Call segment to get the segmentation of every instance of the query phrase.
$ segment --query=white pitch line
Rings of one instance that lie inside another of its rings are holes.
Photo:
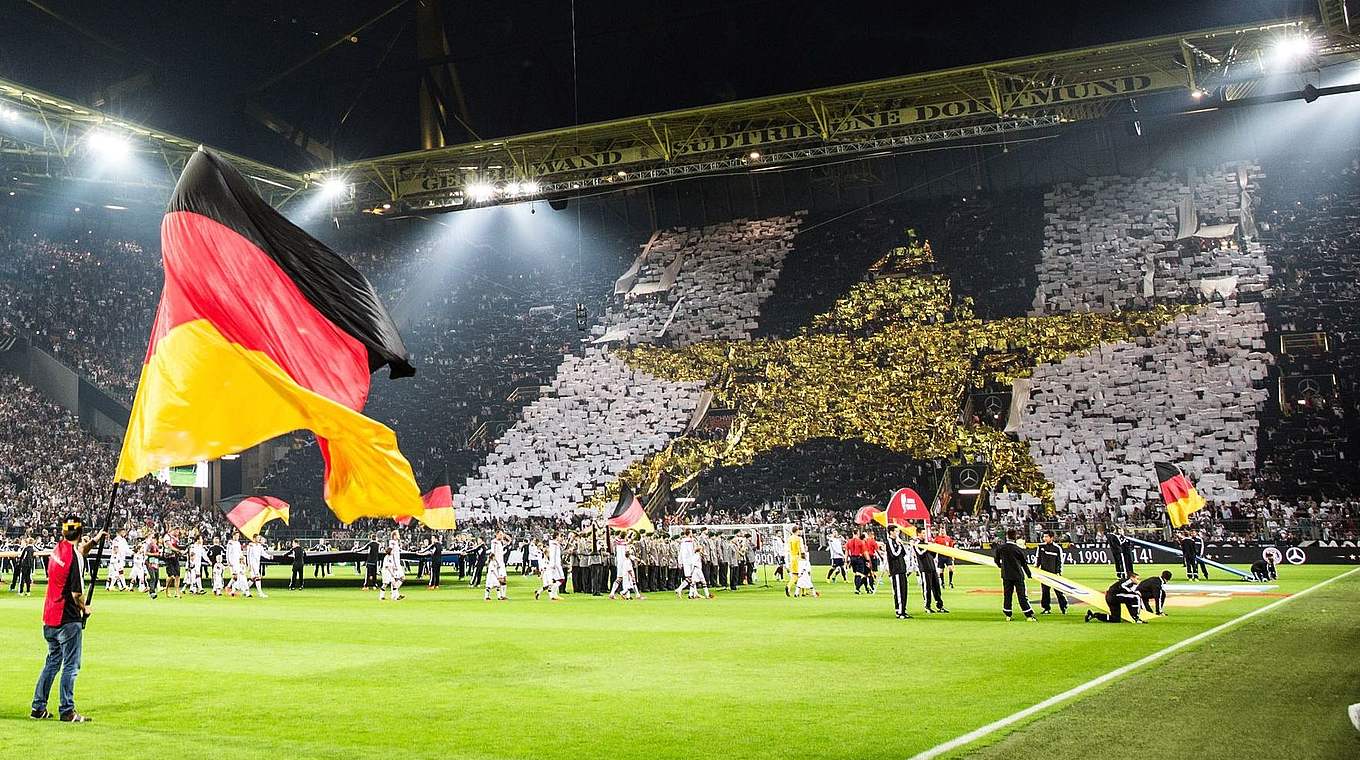
[[[1092,689],[1119,678],[1130,672],[1186,647],[1213,636],[1254,617],[1360,571],[1359,567],[1319,582],[1299,592],[1243,614],[1239,616],[1095,678],[1029,707],[917,754],[910,760],[930,760],[946,753],[960,748]]]

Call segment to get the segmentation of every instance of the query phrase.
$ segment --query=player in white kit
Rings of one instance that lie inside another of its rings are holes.
[[[383,558],[381,565],[381,585],[379,591],[379,601],[384,601],[386,592],[390,589],[392,601],[396,601],[404,598],[399,591],[404,579],[404,569],[400,559],[400,549],[399,542],[395,537],[389,544],[388,549]]]
[[[542,552],[543,556],[540,565],[541,588],[535,591],[535,600],[539,599],[543,591],[548,591],[549,599],[554,601],[561,600],[558,591],[560,581],[564,579],[561,547],[556,534],[550,534],[547,544]]]
[[[146,576],[145,555],[142,549],[141,543],[139,541],[132,550],[131,573],[131,584],[130,589],[134,589],[140,593],[146,591]]]
[[[677,551],[677,558],[681,575],[681,582],[675,592],[678,598],[691,584],[691,571],[696,552],[692,529],[687,529],[680,541]],[[691,588],[691,597],[694,592]]]
[[[106,590],[128,590],[129,586],[125,577],[125,571],[131,552],[131,548],[125,536],[127,530],[118,530],[112,542],[110,560],[109,576],[106,586]]]
[[[630,600],[644,598],[637,589],[634,564],[631,555],[631,546],[627,537],[621,536],[616,542],[614,546],[616,578],[608,596],[611,599],[615,598],[616,591],[621,598]]]
[[[505,555],[508,537],[504,532],[497,531],[488,547],[484,601],[490,601],[492,590],[496,590],[498,600],[508,600],[507,589],[507,573],[505,563]]]
[[[225,556],[227,569],[231,574],[231,578],[227,590],[228,595],[233,597],[240,593],[248,596],[248,590],[244,565],[243,549],[240,541],[241,535],[237,532],[226,544]]]
[[[200,537],[196,532],[188,551],[187,585],[189,594],[201,595],[205,593],[203,586],[203,574],[207,561],[207,550]]]
[[[264,576],[263,560],[274,556],[268,550],[261,535],[257,534],[253,540],[248,544],[245,550],[248,576],[248,584],[253,584],[256,592],[260,598],[268,598],[262,587],[262,580]],[[247,587],[246,596],[250,596],[249,585]]]

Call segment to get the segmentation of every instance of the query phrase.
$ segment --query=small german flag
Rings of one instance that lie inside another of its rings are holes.
[[[115,477],[128,482],[164,468],[220,458],[292,431],[306,428],[317,435],[325,467],[324,499],[345,524],[363,516],[421,515],[424,509],[410,464],[399,451],[394,431],[360,413],[369,395],[370,373],[386,364],[394,378],[415,374],[399,334],[371,285],[358,271],[265,203],[233,166],[210,151],[200,148],[186,164],[162,222],[163,289]]]
[[[642,504],[627,484],[621,483],[619,500],[607,518],[606,523],[609,527],[621,530],[633,530],[643,533],[655,533],[655,527],[646,513]]]
[[[1171,525],[1177,528],[1183,527],[1188,524],[1188,516],[1206,506],[1206,502],[1180,468],[1174,464],[1163,462],[1154,463],[1159,483],[1160,492],[1164,500]]]
[[[431,490],[422,496],[424,511],[423,515],[417,518],[425,526],[433,530],[455,530],[457,525],[454,508],[452,491],[450,485],[441,485]],[[410,524],[412,517],[408,515],[396,516],[396,521],[401,525],[406,526]]]
[[[248,538],[252,539],[259,534],[265,524],[275,519],[281,519],[285,524],[289,523],[289,504],[277,498],[269,496],[252,496],[236,495],[222,500],[218,505],[228,520]]]

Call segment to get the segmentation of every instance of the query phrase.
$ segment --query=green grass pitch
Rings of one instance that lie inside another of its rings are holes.
[[[30,599],[0,592],[0,757],[163,758],[673,758],[906,758],[1274,600],[1242,597],[1196,608],[1180,608],[1146,626],[1082,624],[1082,608],[1032,624],[1002,620],[996,570],[963,566],[945,600],[954,613],[897,621],[886,584],[876,596],[855,596],[847,585],[819,583],[821,599],[787,599],[780,586],[747,588],[707,601],[683,601],[663,592],[638,603],[572,596],[559,603],[532,600],[533,579],[512,576],[510,603],[482,602],[481,592],[451,580],[437,593],[409,580],[407,599],[392,604],[345,584],[286,592],[274,567],[269,599],[163,598],[98,591],[77,687],[77,706],[96,721],[84,726],[28,721],[28,701],[45,649],[40,633],[41,584]],[[1360,748],[1344,717],[1345,700],[1359,701],[1360,572],[1109,685],[965,754],[990,757],[1090,757],[1097,751],[1083,737],[1111,743],[1128,695],[1171,737],[1185,736],[1190,745],[1129,740],[1130,757],[1163,757],[1168,747],[1199,747],[1203,757],[1268,757],[1257,750],[1278,740],[1282,758],[1332,757],[1337,748]],[[1281,591],[1299,591],[1347,568],[1282,567]],[[1107,567],[1069,567],[1069,576],[1092,585],[1106,585]],[[920,613],[920,599],[913,585],[912,613]],[[1196,697],[1199,686],[1219,696]]]

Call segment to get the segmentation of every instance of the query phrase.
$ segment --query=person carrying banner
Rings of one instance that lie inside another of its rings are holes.
[[[946,581],[949,588],[954,589],[955,558],[939,553],[935,558],[941,579],[942,586]],[[941,530],[934,535],[933,542],[944,546],[952,547],[955,545],[955,540]]]
[[[1000,568],[1004,591],[1003,612],[1007,621],[1012,620],[1012,599],[1013,595],[1018,599],[1018,603],[1027,621],[1038,622],[1027,597],[1025,579],[1032,577],[1026,552],[1017,542],[1017,530],[1011,529],[1006,532],[1006,541],[996,548],[994,555],[994,563]]]
[[[1136,587],[1143,609],[1147,610],[1156,616],[1165,616],[1164,609],[1167,595],[1165,585],[1172,577],[1171,571],[1166,570],[1157,575],[1141,581]]]
[[[1188,580],[1193,582],[1198,580],[1198,560],[1196,552],[1197,548],[1197,544],[1191,537],[1189,531],[1180,533],[1179,547],[1182,553],[1183,562]]]
[[[1045,571],[1061,576],[1064,561],[1062,548],[1054,540],[1054,534],[1050,531],[1044,531],[1042,540],[1035,552],[1034,565]],[[1060,591],[1051,588],[1045,584],[1041,584],[1041,614],[1051,614],[1051,595],[1055,596],[1061,614],[1066,614],[1068,605],[1067,597]]]
[[[1194,545],[1196,562],[1198,575],[1205,580],[1209,579],[1208,565],[1203,561],[1206,554],[1206,543],[1198,530],[1191,530],[1190,535]]]
[[[1085,617],[1085,622],[1097,621],[1110,623],[1122,623],[1121,608],[1127,608],[1133,623],[1147,623],[1139,615],[1140,598],[1138,591],[1139,575],[1134,571],[1127,578],[1115,581],[1107,590],[1105,594],[1105,601],[1110,611],[1109,614],[1088,610]]]
[[[938,569],[931,552],[925,548],[926,539],[923,534],[916,537],[916,544],[912,547],[916,557],[922,591],[925,613],[950,613],[944,606],[942,599],[942,591]],[[932,601],[935,606],[932,610]]]
[[[886,539],[887,566],[892,589],[894,609],[897,619],[910,619],[911,615],[907,612],[909,580],[910,573],[916,568],[917,560],[914,550],[903,541],[897,530],[890,530]]]

